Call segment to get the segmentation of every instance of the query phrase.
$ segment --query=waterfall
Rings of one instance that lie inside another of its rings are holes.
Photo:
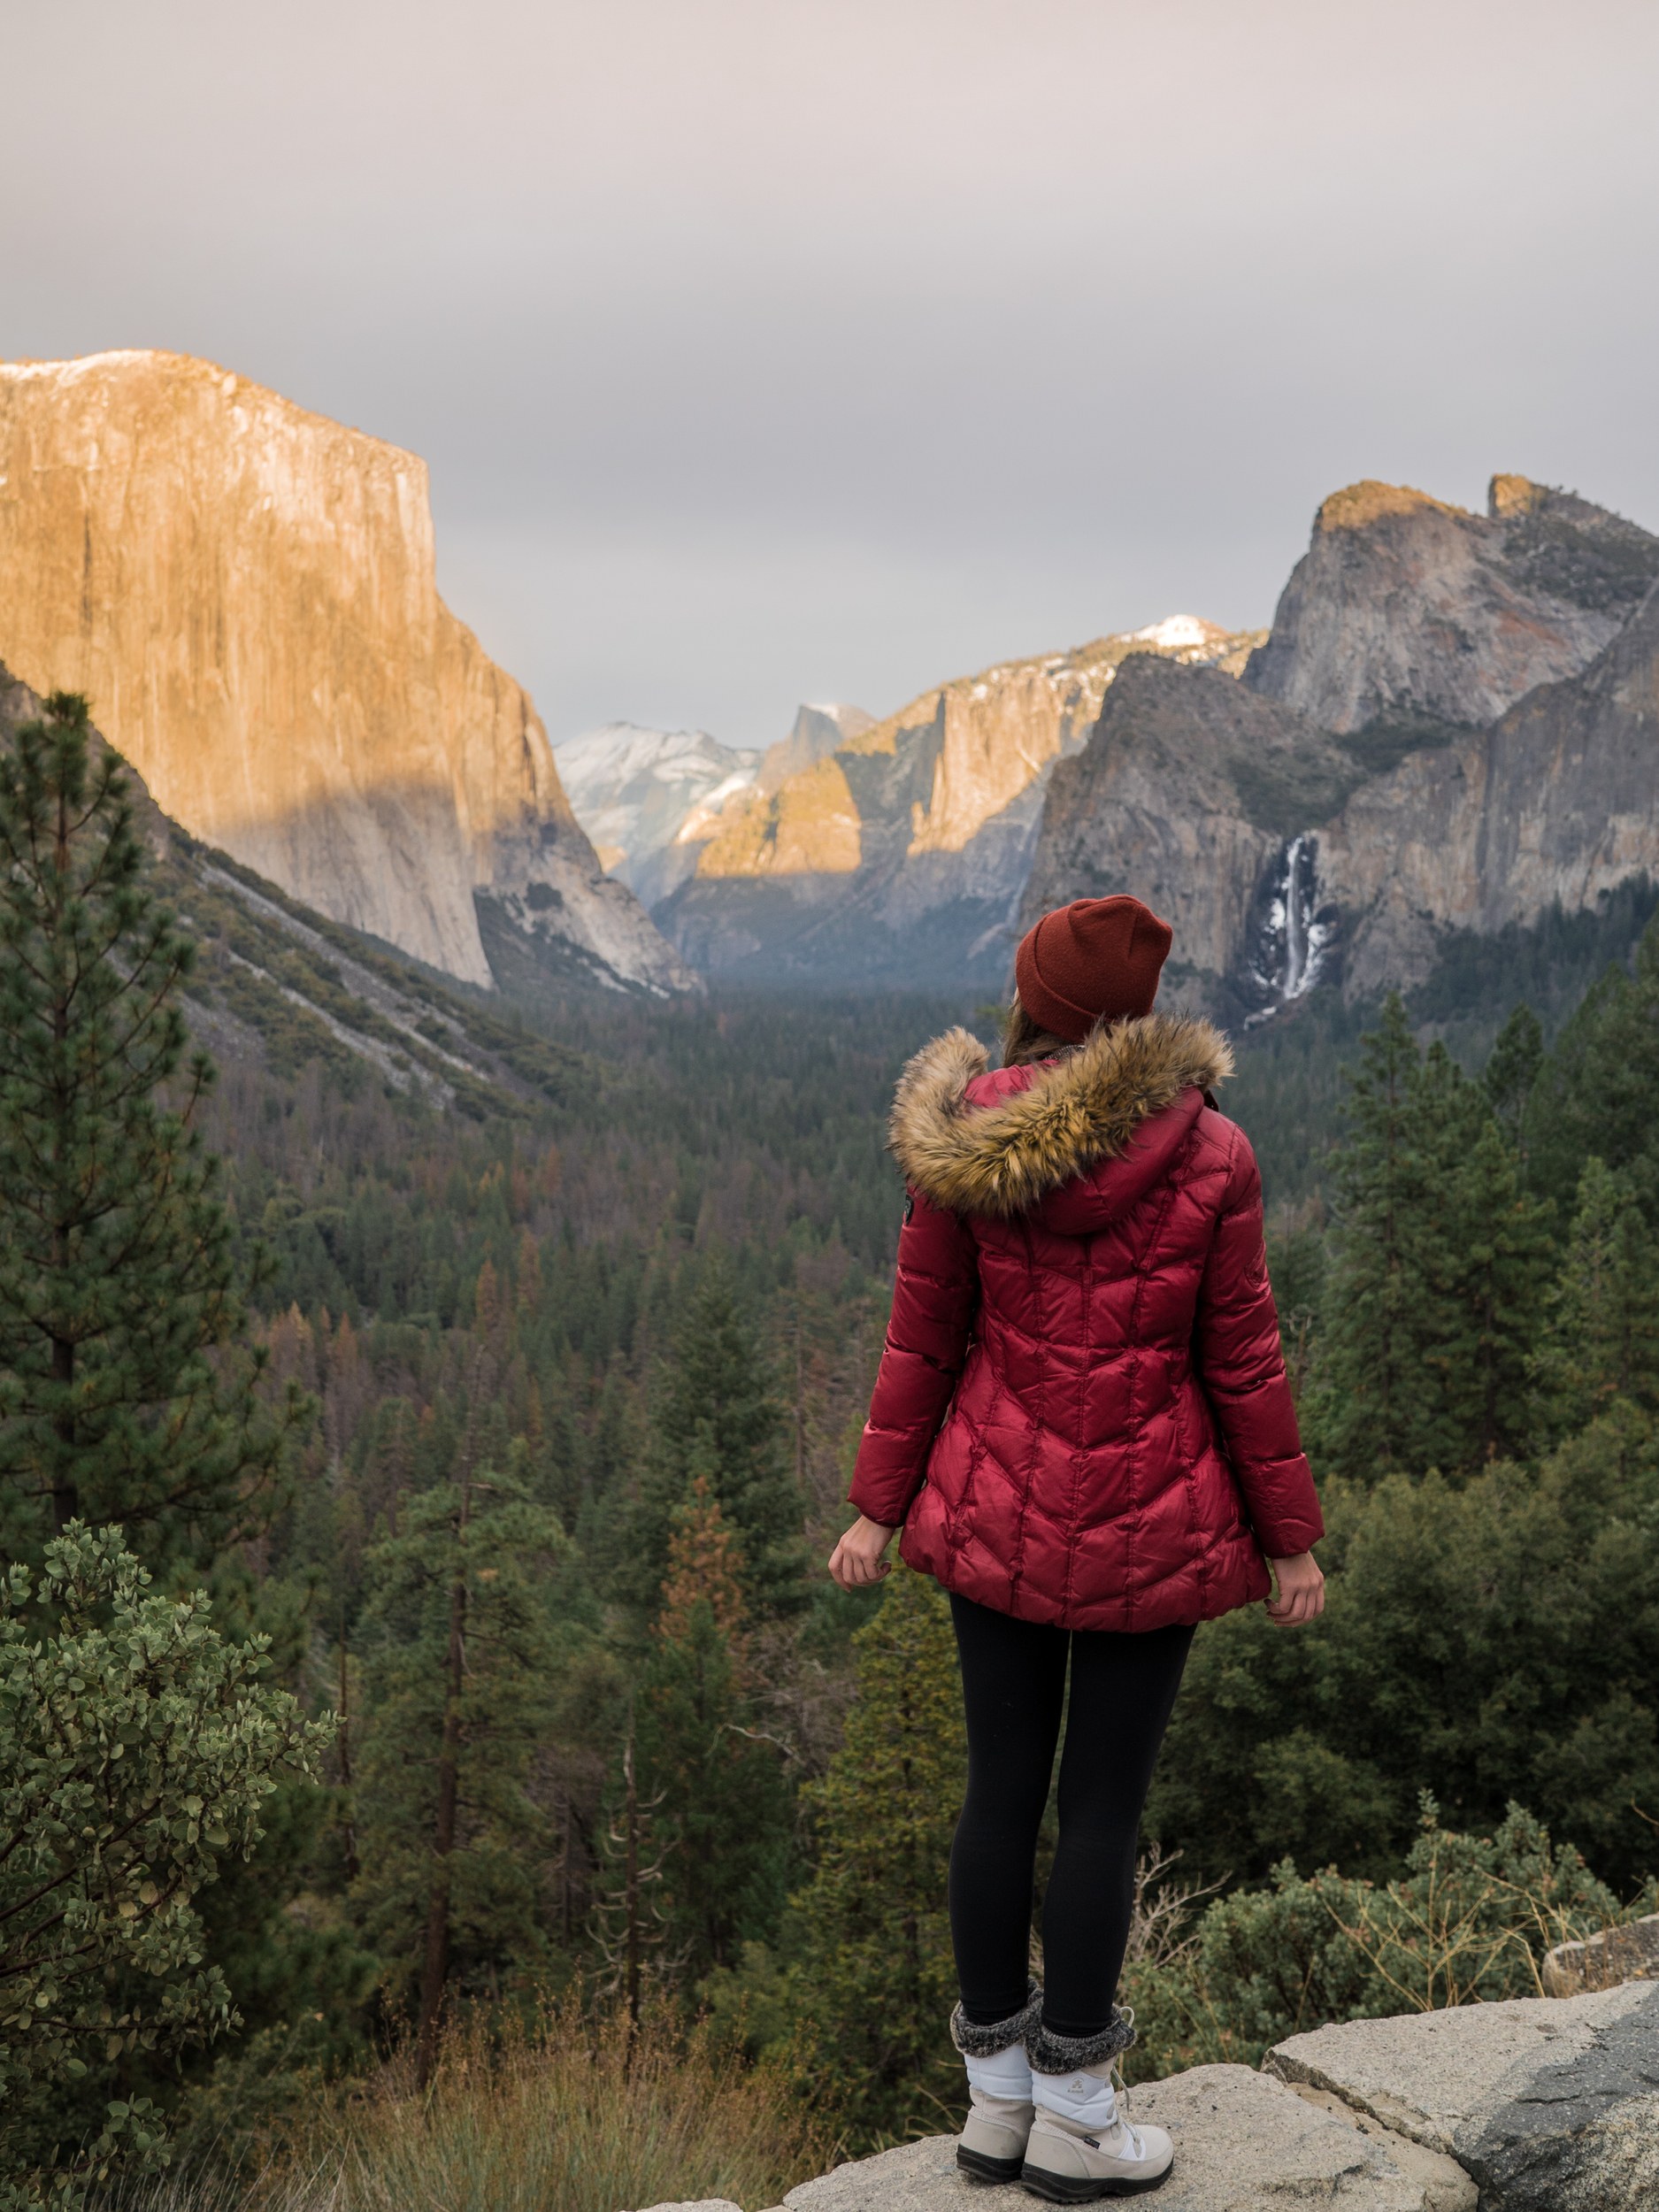
[[[1268,1002],[1248,1018],[1252,1022],[1266,1018],[1275,1009],[1302,997],[1319,980],[1334,933],[1335,914],[1320,905],[1317,864],[1317,837],[1305,832],[1287,841],[1258,893],[1256,936],[1249,967],[1254,980]]]
[[[1310,936],[1314,893],[1311,840],[1300,833],[1288,845],[1285,857],[1285,945],[1281,994],[1286,1001],[1299,996],[1311,979]]]

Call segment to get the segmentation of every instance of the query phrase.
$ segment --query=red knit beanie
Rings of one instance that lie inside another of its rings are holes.
[[[1100,899],[1075,901],[1042,917],[1018,944],[1015,964],[1017,987],[1022,1008],[1043,1030],[1070,1041],[1081,1041],[1098,1021],[1148,1014],[1156,998],[1161,970],[1172,941],[1172,929],[1134,896],[1120,895]]]

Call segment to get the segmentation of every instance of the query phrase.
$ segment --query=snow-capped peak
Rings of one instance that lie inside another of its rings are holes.
[[[1190,614],[1176,614],[1131,633],[1133,641],[1148,644],[1162,650],[1172,650],[1202,646],[1224,634],[1216,626]]]

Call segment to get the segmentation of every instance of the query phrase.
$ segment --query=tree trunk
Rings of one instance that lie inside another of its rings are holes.
[[[451,1862],[457,1831],[461,1694],[464,1681],[466,1608],[465,1538],[470,1511],[471,1479],[470,1453],[464,1478],[457,1531],[457,1557],[450,1594],[449,1632],[446,1655],[443,1716],[438,1769],[438,1793],[434,1841],[434,1871],[428,1902],[418,2021],[417,2084],[422,2091],[429,2085],[436,2062],[438,2039],[448,1962]]]
[[[628,2048],[631,2056],[634,2038],[639,2025],[641,2001],[642,1934],[640,1920],[640,1882],[638,1839],[638,1805],[632,1722],[624,1755],[625,1788],[625,1865],[626,1991],[629,2023]]]
[[[70,1458],[76,1443],[76,1425],[72,1413],[62,1409],[53,1423],[60,1449],[52,1485],[52,1507],[55,1532],[60,1534],[79,1514],[79,1495]],[[68,809],[65,793],[60,788],[58,799],[54,893],[59,932],[70,860]],[[51,1339],[52,1381],[66,1390],[74,1384],[75,1341],[54,1335]],[[58,1125],[54,1164],[60,1174],[65,1171],[70,1153],[71,1094],[66,1088],[59,1088],[57,1102]],[[59,1053],[56,1079],[61,1085],[64,1077],[63,1055],[68,1038],[68,1000],[59,990],[52,1009],[54,1041]],[[59,1217],[53,1228],[53,1270],[61,1296],[66,1281],[69,1262],[68,1239]],[[62,1204],[61,1188],[53,1196]]]
[[[76,1428],[73,1416],[65,1411],[59,1414],[53,1425],[61,1452],[53,1477],[51,1497],[55,1532],[61,1535],[70,1522],[79,1517],[80,1501],[69,1456],[76,1444]],[[73,1385],[75,1345],[71,1339],[52,1338],[52,1380],[66,1389]]]
[[[339,1728],[337,1739],[344,1808],[342,1832],[343,1870],[347,1882],[354,1882],[361,1870],[357,1848],[354,1815],[351,1799],[352,1776],[350,1755],[348,1654],[342,1608],[339,1644],[338,1675],[338,1705]]]
[[[807,1469],[804,1355],[800,1298],[797,1293],[794,1309],[795,1392],[794,1396],[794,1442],[795,1485],[804,1511]]]

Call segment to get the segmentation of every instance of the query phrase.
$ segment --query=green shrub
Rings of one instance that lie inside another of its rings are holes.
[[[204,1955],[204,1931],[192,1901],[229,1854],[246,1855],[262,1832],[261,1814],[281,1774],[311,1772],[330,1727],[304,1721],[292,1697],[261,1682],[264,1640],[233,1647],[211,1627],[204,1595],[180,1602],[154,1593],[116,1528],[91,1531],[75,1523],[49,1545],[38,1584],[23,1567],[12,1568],[0,1610],[0,2208],[74,2200],[83,2181],[125,2160],[152,2164],[166,2156],[160,2119],[148,2100],[110,2095],[114,2068],[137,2052],[168,2054],[237,2024],[221,1973]],[[93,2095],[91,2107],[76,2102],[78,2084]]]
[[[1651,1892],[1629,1908],[1594,1876],[1571,1845],[1555,1846],[1540,1822],[1516,1805],[1490,1838],[1447,1830],[1432,1798],[1424,1796],[1420,1830],[1402,1876],[1380,1886],[1327,1870],[1303,1878],[1288,1860],[1274,1870],[1271,1888],[1239,1891],[1210,1905],[1186,1942],[1170,1956],[1127,1968],[1124,1997],[1137,2008],[1140,2078],[1213,2060],[1257,2064],[1266,2048],[1286,2036],[1333,2021],[1540,1994],[1542,1955],[1557,1943],[1590,1934],[1652,1906]]]

